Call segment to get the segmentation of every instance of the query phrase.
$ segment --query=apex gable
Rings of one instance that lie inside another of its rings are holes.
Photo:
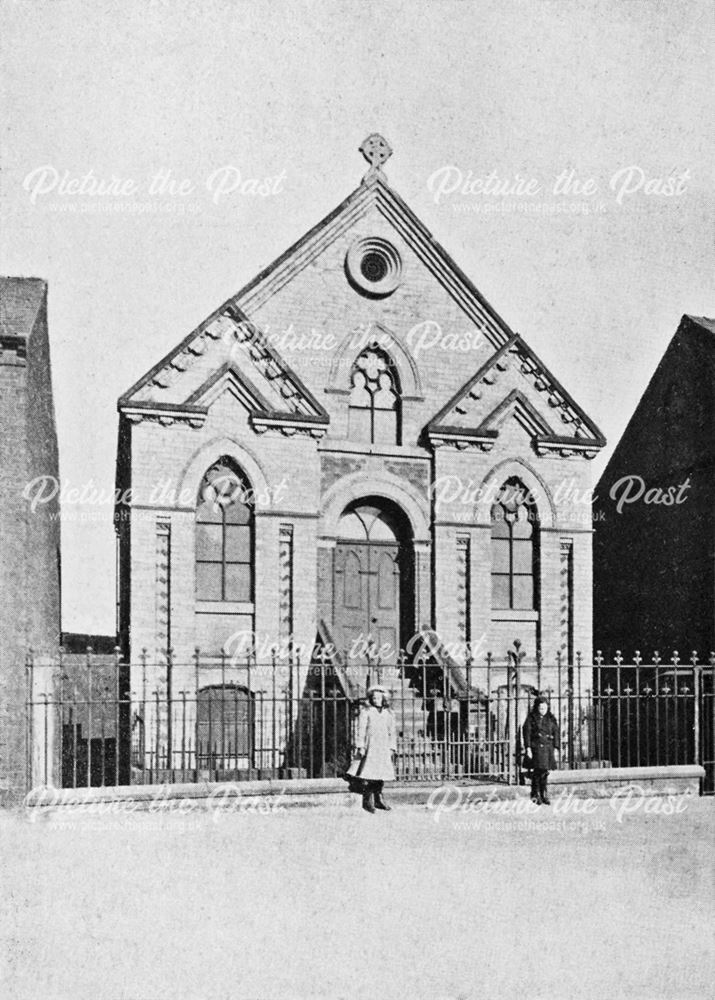
[[[375,342],[386,348],[398,371],[402,401],[410,407],[403,444],[438,446],[448,442],[490,449],[506,421],[514,419],[531,435],[536,451],[593,455],[605,442],[600,432],[524,342],[505,322],[389,184],[381,168],[392,152],[386,141],[374,133],[360,148],[371,167],[360,184],[339,206],[220,307],[119,399],[119,409],[133,419],[185,419],[198,426],[218,393],[230,391],[249,413],[251,426],[257,433],[275,426],[302,427],[318,438],[339,415],[350,388],[350,370],[360,349]],[[330,346],[296,346],[302,335],[281,338],[296,317],[308,331],[313,322]],[[442,323],[446,332],[437,348],[411,336],[419,322],[438,328]],[[363,344],[356,344],[354,330],[364,330]],[[460,382],[468,372],[476,372],[460,387]],[[468,343],[468,353],[462,353],[461,339]]]

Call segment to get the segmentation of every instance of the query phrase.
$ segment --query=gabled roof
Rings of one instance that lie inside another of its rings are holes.
[[[477,323],[494,347],[501,347],[513,334],[507,323],[481,294],[477,288],[400,196],[390,187],[382,172],[367,177],[341,204],[239,291],[229,302],[238,302],[249,311],[256,309],[297,273],[310,263],[324,248],[340,236],[356,220],[374,207],[391,223],[415,253],[471,319]]]
[[[605,438],[596,426],[518,334],[514,335],[488,359],[484,364],[431,420],[426,427],[426,435],[433,443],[464,442],[474,443],[488,451],[499,433],[494,425],[505,411],[516,409],[525,424],[536,440],[537,448],[545,450],[578,450],[590,455],[605,445]],[[549,405],[571,432],[563,435],[555,433],[522,391],[514,390],[487,413],[479,412],[479,403],[486,388],[494,383],[500,372],[506,371],[512,358],[518,362],[521,372],[539,393],[545,393]],[[476,415],[470,424],[470,411]]]
[[[31,334],[36,318],[45,298],[47,287],[46,282],[42,279],[31,277],[0,277],[0,337],[13,337],[27,340]]]
[[[518,389],[514,389],[483,419],[477,430],[487,434],[496,427],[507,413],[515,413],[519,420],[533,436],[552,436],[551,427],[524,393]]]
[[[286,362],[278,355],[262,332],[236,304],[229,303],[210,318],[148,372],[118,400],[118,410],[127,414],[143,411],[170,410],[172,414],[164,419],[178,419],[183,414],[193,422],[199,423],[207,411],[206,398],[217,383],[229,381],[253,416],[280,423],[282,419],[303,424],[327,425],[329,419],[326,411]],[[253,380],[233,362],[226,362],[183,400],[176,400],[170,403],[141,398],[141,391],[152,385],[159,387],[170,385],[176,375],[184,371],[206,351],[207,342],[225,335],[228,329],[236,344],[245,346],[244,354],[253,368],[256,382],[274,386],[278,391],[271,390],[273,396],[279,403],[271,405]],[[227,326],[220,330],[214,325],[221,319]]]
[[[227,362],[204,382],[186,401],[187,406],[203,407],[204,413],[219,394],[227,390],[245,406],[249,414],[252,426],[260,433],[272,427],[323,430],[328,421],[326,412],[299,413],[273,409],[270,404],[237,366],[231,362]]]
[[[196,390],[187,398],[186,403],[200,406],[206,404],[226,385],[230,386],[238,397],[242,400],[250,411],[268,412],[270,408],[269,404],[247,377],[231,362],[227,362],[218,369]]]
[[[366,213],[377,208],[457,304],[478,327],[495,350],[494,356],[478,371],[428,425],[427,434],[435,443],[456,425],[450,415],[489,378],[492,370],[510,353],[519,357],[522,369],[547,396],[570,432],[565,435],[542,433],[541,441],[557,445],[571,444],[590,453],[606,444],[602,434],[519,336],[515,334],[402,199],[388,184],[381,171],[373,169],[344,201],[233,296],[225,302],[121,397],[118,404],[120,412],[137,405],[136,395],[167,386],[203,353],[208,339],[217,339],[220,324],[226,323],[251,334],[251,357],[245,363],[256,368],[255,389],[260,393],[261,379],[269,378],[279,385],[284,400],[279,411],[298,421],[312,419],[328,424],[326,412],[249,317]],[[458,427],[461,436],[491,440],[499,433],[486,427]],[[183,402],[174,398],[172,410],[185,406],[189,417],[198,404],[195,390]],[[243,370],[243,375],[253,383],[250,371]],[[279,420],[276,409],[266,416]],[[150,406],[146,399],[138,405]]]
[[[513,336],[513,332],[400,197],[389,186],[381,173],[370,176],[335,209],[239,291],[224,303],[119,398],[119,410],[133,403],[133,397],[152,382],[163,371],[184,360],[191,364],[193,349],[200,339],[210,334],[212,325],[226,317],[243,326],[249,325],[256,334],[256,342],[275,364],[286,372],[302,397],[321,413],[325,412],[305,386],[273,349],[248,316],[291,279],[359,218],[375,207],[389,220],[411,248],[472,320],[478,324],[493,347],[499,348]]]

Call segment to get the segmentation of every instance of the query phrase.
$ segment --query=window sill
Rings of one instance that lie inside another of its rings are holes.
[[[255,606],[253,602],[206,601],[195,601],[195,610],[197,614],[229,614],[233,615],[240,614],[254,614]]]
[[[491,621],[528,621],[530,622],[539,620],[539,612],[532,610],[510,609],[491,609]]]

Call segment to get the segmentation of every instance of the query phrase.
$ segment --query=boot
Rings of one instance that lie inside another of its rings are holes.
[[[373,788],[371,783],[366,783],[362,797],[362,808],[369,813],[375,813],[375,807],[373,803]]]
[[[531,801],[538,805],[541,804],[541,796],[540,794],[538,777],[535,771],[533,771],[531,779]]]
[[[390,811],[391,807],[385,802],[382,794],[383,788],[383,782],[376,783],[375,794],[375,808],[379,810]]]
[[[541,786],[540,791],[541,797],[541,801],[543,804],[550,805],[550,799],[548,798],[547,789],[548,772],[546,771],[542,773],[541,782]]]

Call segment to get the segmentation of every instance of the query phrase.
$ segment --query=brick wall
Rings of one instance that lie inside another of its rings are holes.
[[[43,302],[22,348],[17,351],[5,350],[0,357],[0,582],[3,597],[0,609],[0,794],[8,801],[16,801],[26,789],[26,725],[25,721],[26,679],[25,665],[28,647],[32,646],[40,656],[58,645],[60,630],[60,592],[59,569],[60,524],[57,499],[38,506],[33,513],[23,494],[26,485],[38,476],[59,477],[57,447],[52,396],[44,283],[28,278],[27,297],[34,298],[40,293]]]

